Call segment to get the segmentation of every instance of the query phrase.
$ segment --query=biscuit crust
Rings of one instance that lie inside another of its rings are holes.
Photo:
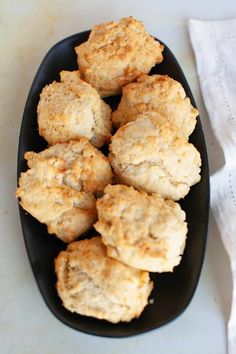
[[[96,200],[95,196],[103,191],[104,187],[111,182],[112,176],[110,165],[107,158],[90,144],[87,138],[83,138],[79,141],[55,145],[39,153],[29,152],[25,152],[25,157],[28,163],[29,169],[21,174],[16,194],[20,201],[21,206],[39,221],[46,224],[50,234],[56,234],[56,236],[65,242],[70,242],[89,229],[97,218],[96,205]]]
[[[136,268],[154,272],[164,272],[173,271],[173,268],[179,264],[184,250],[187,231],[187,225],[185,221],[185,212],[180,208],[179,204],[170,200],[164,200],[161,196],[156,194],[150,195],[144,192],[137,191],[132,187],[121,185],[110,185],[105,188],[105,193],[103,197],[97,201],[98,220],[94,228],[102,234],[102,239],[108,250],[108,255],[126,264]]]
[[[148,272],[138,270],[125,265],[118,261],[107,256],[106,248],[101,241],[101,237],[93,237],[92,239],[86,240],[76,241],[70,244],[65,251],[60,252],[55,261],[55,269],[57,276],[57,281],[56,288],[65,308],[72,312],[75,312],[82,315],[95,317],[99,319],[104,319],[113,323],[121,321],[128,322],[135,318],[139,317],[145,306],[147,305],[149,296],[153,287],[153,283],[150,280]]]
[[[118,22],[109,22],[94,26],[87,42],[83,43],[75,48],[79,68],[84,80],[92,84],[97,90],[102,97],[114,95],[121,93],[122,87],[135,80],[137,76],[143,73],[149,73],[152,67],[159,63],[163,60],[162,52],[164,47],[145,31],[143,23],[131,17],[123,18]]]
[[[137,78],[137,82],[129,84],[123,88],[121,101],[116,111],[112,115],[112,122],[117,128],[127,123],[127,122],[136,120],[139,115],[145,112],[155,112],[159,113],[161,122],[170,122],[174,124],[178,130],[181,136],[187,139],[194,130],[196,123],[196,118],[198,114],[198,110],[192,106],[190,100],[186,95],[182,85],[177,81],[166,75],[154,75],[150,76],[146,75],[141,75]]]
[[[165,198],[177,200],[185,197],[189,191],[191,186],[200,181],[200,171],[201,161],[200,154],[194,146],[178,135],[178,130],[170,123],[165,123],[160,125],[153,115],[149,117],[145,116],[128,123],[120,128],[112,138],[109,157],[117,179],[122,183],[133,186],[138,189],[142,189],[150,193],[159,193]]]
[[[61,82],[54,82],[44,87],[40,95],[40,100],[37,108],[38,118],[39,134],[51,145],[67,142],[71,140],[77,140],[82,136],[86,136],[95,147],[100,147],[105,143],[109,141],[111,134],[111,109],[100,97],[96,91],[92,86],[81,79],[79,71],[62,71],[60,74]]]

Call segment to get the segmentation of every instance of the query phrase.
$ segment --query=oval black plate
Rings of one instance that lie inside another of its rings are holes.
[[[208,222],[209,202],[209,175],[206,148],[203,133],[199,117],[196,128],[190,140],[196,147],[201,155],[202,161],[201,182],[192,188],[188,196],[180,203],[186,212],[189,229],[186,248],[180,265],[176,267],[173,273],[153,274],[152,277],[155,283],[155,287],[151,297],[155,302],[147,306],[140,318],[127,323],[115,324],[71,313],[63,307],[55,289],[54,259],[60,251],[67,246],[55,237],[47,234],[46,227],[38,222],[20,207],[20,215],[24,238],[29,258],[37,284],[48,307],[57,318],[66,324],[77,330],[95,335],[113,337],[124,337],[142,333],[159,327],[176,318],[188,305],[193,295],[198,282],[204,256]],[[54,80],[59,80],[59,71],[64,70],[77,70],[76,58],[74,47],[87,40],[90,31],[86,31],[66,38],[55,45],[48,53],[44,59],[36,75],[29,93],[24,112],[21,129],[18,154],[18,179],[21,172],[27,169],[26,163],[24,159],[24,152],[31,150],[37,152],[47,147],[46,143],[38,134],[36,109],[42,88]],[[164,54],[164,61],[153,69],[151,73],[166,74],[181,82],[194,107],[195,103],[191,91],[180,67],[171,51],[165,45]],[[118,97],[105,99],[114,109],[119,101]]]

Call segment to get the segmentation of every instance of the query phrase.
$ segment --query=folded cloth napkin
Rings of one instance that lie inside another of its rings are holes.
[[[230,258],[233,280],[233,291],[231,313],[228,325],[228,354],[236,354],[236,18],[231,20],[213,21],[207,21],[189,20],[189,29],[191,42],[194,50],[202,95],[207,109],[212,129],[224,153],[225,164],[222,168],[211,176],[211,205],[214,217],[218,225],[223,242]]]

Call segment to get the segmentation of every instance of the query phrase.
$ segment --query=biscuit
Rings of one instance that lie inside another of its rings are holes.
[[[97,201],[98,221],[95,225],[95,229],[102,234],[102,240],[107,247],[108,255],[130,266],[140,269],[153,272],[164,272],[173,271],[173,268],[180,263],[181,257],[184,250],[187,231],[187,225],[185,221],[185,212],[180,208],[179,204],[170,200],[164,200],[160,195],[156,194],[149,195],[143,191],[136,191],[133,187],[129,187],[122,185],[110,185],[105,188],[105,193],[103,197]]]
[[[136,120],[138,115],[144,112],[157,112],[162,116],[164,120],[173,123],[179,131],[181,136],[187,139],[194,129],[196,124],[196,118],[198,114],[198,110],[192,106],[190,100],[186,95],[182,85],[177,81],[165,75],[154,75],[150,76],[146,75],[140,75],[135,83],[132,83],[123,88],[121,101],[116,111],[112,115],[113,124],[117,127],[125,124],[130,121]]]
[[[44,87],[40,95],[40,100],[37,108],[38,118],[39,134],[51,145],[67,142],[71,140],[77,140],[82,136],[86,136],[95,147],[101,147],[105,142],[109,141],[111,134],[111,109],[100,97],[96,91],[91,85],[80,79],[80,73],[77,71],[62,71],[60,74],[61,78],[61,82],[54,82]]]
[[[162,52],[164,47],[150,35],[146,32],[143,23],[131,17],[123,18],[118,22],[109,22],[98,25],[93,28],[87,41],[75,48],[77,55],[78,66],[84,80],[90,83],[99,93],[102,97],[114,95],[121,93],[122,87],[135,80],[138,75],[149,73],[152,67],[159,63],[163,60]]]
[[[177,200],[186,196],[192,186],[200,180],[200,170],[201,160],[200,155],[194,146],[179,136],[175,128],[171,123],[167,123],[160,125],[153,116],[145,117],[128,123],[120,128],[112,138],[109,157],[110,161],[118,180],[122,183],[133,186],[138,189],[142,189],[150,193],[159,193],[165,198]]]
[[[139,317],[144,308],[147,304],[149,296],[153,288],[153,284],[150,280],[148,272],[138,270],[125,265],[118,261],[107,256],[106,252],[106,248],[102,243],[100,237],[93,237],[92,239],[86,240],[76,241],[67,246],[67,250],[60,252],[55,261],[55,269],[57,276],[57,281],[56,288],[65,308],[72,312],[75,312],[82,315],[95,317],[99,319],[104,319],[113,323],[121,321],[128,322],[135,318]]]
[[[106,185],[111,182],[112,175],[110,165],[106,157],[89,143],[87,138],[81,138],[80,141],[58,144],[51,147],[39,153],[27,152],[25,157],[28,162],[29,169],[25,172],[21,173],[19,180],[19,187],[15,195],[20,199],[21,206],[39,221],[46,224],[50,234],[54,234],[59,238],[65,242],[70,242],[89,229],[96,220],[97,216],[95,195],[101,193]]]

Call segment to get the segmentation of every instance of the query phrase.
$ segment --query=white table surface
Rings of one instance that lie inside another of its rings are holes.
[[[141,335],[124,339],[109,339],[83,334],[72,329],[59,322],[49,311],[40,295],[31,270],[26,253],[19,219],[17,202],[14,196],[16,185],[16,164],[18,139],[23,109],[29,89],[37,69],[47,51],[56,42],[70,35],[90,28],[94,24],[117,19],[130,15],[143,20],[148,31],[165,42],[173,51],[182,67],[191,87],[199,109],[207,143],[211,173],[217,170],[222,163],[222,158],[210,129],[208,118],[202,100],[197,79],[196,68],[187,30],[187,19],[192,18],[209,20],[236,17],[236,0],[193,0],[175,1],[95,0],[75,1],[49,0],[0,0],[0,41],[1,45],[0,86],[0,110],[1,114],[0,125],[0,218],[1,240],[0,275],[0,354],[65,354],[69,353],[84,354],[100,353],[105,354],[157,353],[162,354],[227,354],[226,329],[230,308],[232,286],[228,258],[223,247],[215,222],[210,214],[208,239],[205,260],[197,290],[192,301],[183,314],[174,321],[157,330]]]

